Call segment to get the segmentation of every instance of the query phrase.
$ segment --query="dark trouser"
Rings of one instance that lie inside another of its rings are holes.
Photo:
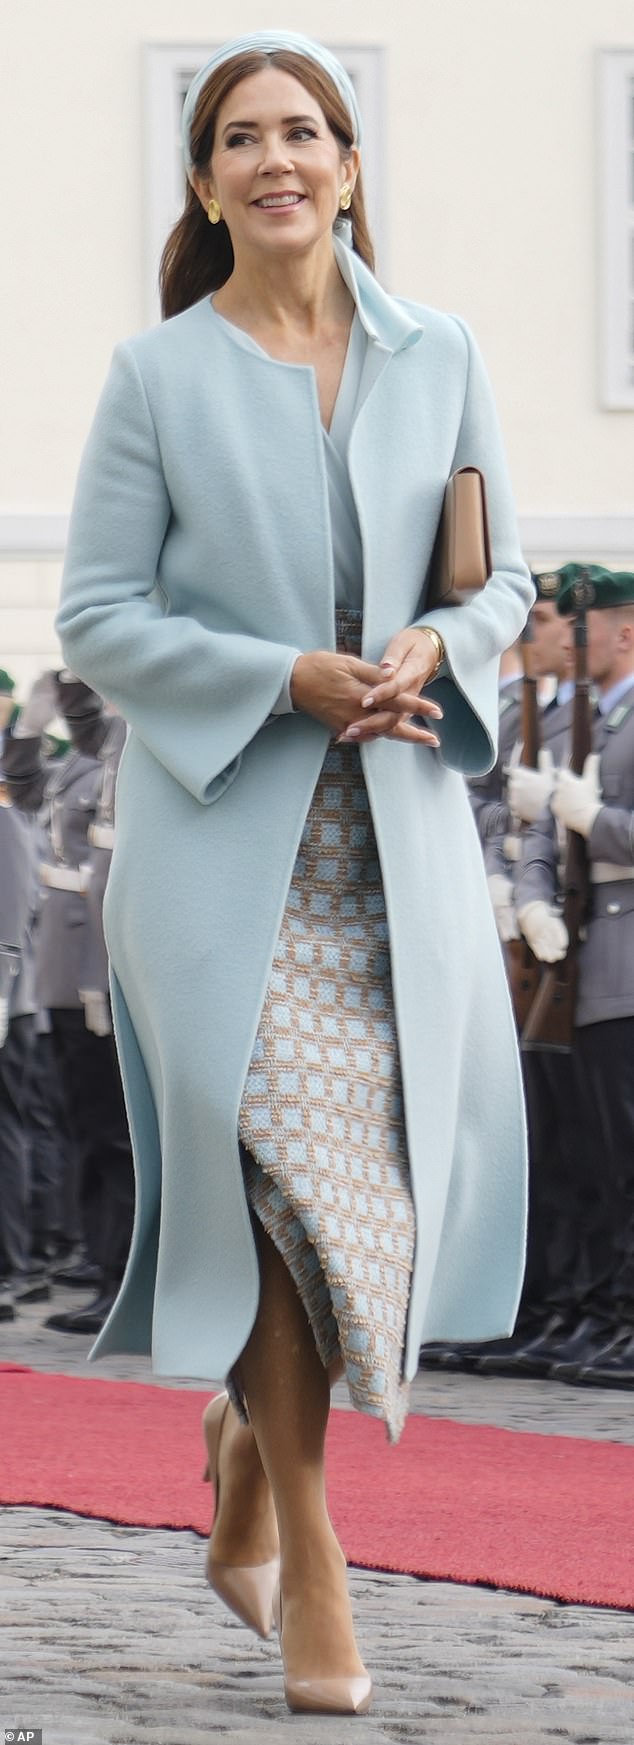
[[[581,1066],[588,1122],[593,1124],[596,1136],[598,1185],[601,1191],[603,1212],[610,1236],[609,1266],[604,1287],[605,1302],[615,1316],[634,1322],[634,1016],[579,1027],[575,1032],[575,1051]]]
[[[112,1036],[98,1037],[86,1029],[83,1009],[57,1008],[50,1011],[55,1058],[62,1078],[69,1118],[79,1157],[79,1198],[87,1258],[100,1267],[106,1284],[117,1283],[122,1276],[130,1244],[134,1203],[134,1183],[131,1148],[118,1063]]]
[[[540,1049],[522,1054],[528,1118],[530,1168],[527,1261],[522,1304],[530,1314],[543,1319],[551,1312],[586,1305],[609,1271],[611,1252],[611,1229],[602,1213],[599,1185],[600,1171],[596,1136],[589,1130],[583,1100],[580,1067],[575,1053]]]
[[[80,1242],[82,1234],[79,1206],[78,1162],[75,1144],[70,1129],[62,1079],[57,1067],[53,1039],[49,1033],[36,1034],[27,1076],[25,1112],[31,1176],[31,1215],[33,1254],[44,1260]]]
[[[0,1050],[0,1281],[7,1281],[27,1273],[30,1261],[31,1243],[29,1193],[29,1165],[24,1120],[25,1089],[29,1055],[34,1038],[35,1018],[29,1014],[11,1019],[4,1046]]]

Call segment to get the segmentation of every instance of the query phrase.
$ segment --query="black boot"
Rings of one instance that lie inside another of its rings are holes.
[[[575,1368],[590,1360],[597,1350],[602,1349],[612,1340],[614,1329],[607,1314],[586,1312],[567,1336],[553,1342],[551,1349],[543,1352],[544,1365],[532,1373],[547,1374],[550,1380],[569,1380]]]
[[[65,1286],[98,1289],[103,1282],[103,1273],[101,1267],[86,1260],[79,1260],[75,1264],[60,1268],[55,1275],[55,1283]]]
[[[82,1333],[95,1334],[99,1332],[105,1321],[115,1300],[116,1290],[105,1291],[105,1292],[83,1307],[73,1310],[52,1315],[44,1323],[45,1327],[55,1330]]]
[[[464,1343],[438,1344],[421,1347],[420,1358],[422,1370],[436,1369],[452,1373],[468,1372],[474,1369],[478,1358],[486,1347],[481,1343],[472,1344]]]
[[[45,1272],[33,1270],[14,1277],[13,1285],[16,1302],[24,1303],[47,1301],[51,1294],[49,1277]]]
[[[522,1375],[534,1373],[525,1366],[525,1360],[534,1352],[540,1354],[543,1345],[550,1347],[555,1338],[561,1338],[565,1330],[569,1329],[570,1324],[561,1313],[557,1312],[544,1322],[541,1327],[521,1328],[508,1340],[495,1342],[482,1350],[477,1366],[477,1373],[485,1375]]]
[[[556,1378],[578,1385],[621,1388],[634,1388],[634,1326],[630,1324],[617,1329],[610,1341],[595,1349],[583,1362],[576,1365],[563,1365],[560,1369],[567,1371]]]

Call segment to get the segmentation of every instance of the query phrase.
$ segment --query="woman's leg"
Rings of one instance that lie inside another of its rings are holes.
[[[240,1567],[265,1564],[277,1556],[279,1549],[279,1538],[275,1508],[270,1484],[263,1468],[257,1443],[251,1425],[244,1424],[229,1403],[221,1428],[218,1449],[218,1471],[208,1475],[217,1479],[217,1503],[209,1545],[210,1556],[216,1564]]]
[[[325,1491],[324,1446],[330,1400],[330,1379],[318,1356],[311,1328],[291,1275],[271,1239],[257,1227],[261,1282],[257,1320],[239,1363],[239,1373],[264,1470],[272,1490],[280,1533],[284,1653],[287,1674],[294,1678],[354,1677],[364,1671],[356,1645],[347,1585],[345,1561],[328,1516]]]

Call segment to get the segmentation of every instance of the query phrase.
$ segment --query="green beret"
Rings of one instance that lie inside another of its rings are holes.
[[[582,607],[595,610],[624,605],[634,604],[634,574],[627,572],[613,572],[602,566],[567,563],[559,572],[560,586],[557,598],[557,609],[560,614],[569,615]]]
[[[0,669],[0,695],[12,695],[15,689],[15,683],[6,670]]]

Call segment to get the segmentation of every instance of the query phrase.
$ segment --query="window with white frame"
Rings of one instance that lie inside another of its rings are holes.
[[[145,190],[146,241],[146,300],[148,321],[159,320],[158,271],[160,257],[168,233],[183,209],[185,179],[180,138],[180,121],[184,97],[192,77],[218,47],[217,43],[192,43],[147,45],[144,50]],[[385,119],[383,50],[375,45],[329,45],[346,68],[354,84],[364,122],[363,155],[363,174],[370,227],[374,238],[382,275],[386,275],[383,182]]]
[[[603,50],[599,56],[600,131],[601,265],[601,396],[603,404],[610,409],[634,409],[634,48]]]

